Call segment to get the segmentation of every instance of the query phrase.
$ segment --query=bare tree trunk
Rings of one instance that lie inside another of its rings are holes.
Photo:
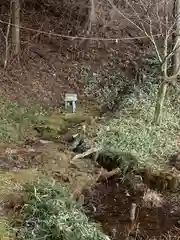
[[[154,117],[154,123],[159,124],[160,124],[162,115],[164,102],[167,90],[168,84],[167,82],[162,82],[164,83],[161,83],[160,87],[159,87],[157,99],[155,108]]]
[[[5,37],[5,47],[6,45],[5,50],[5,55],[4,66],[4,70],[7,66],[9,54],[9,40],[8,42],[9,38],[10,27],[11,21],[11,14],[9,17],[8,27],[7,25],[7,31]]]
[[[14,52],[15,55],[19,55],[20,49],[20,31],[19,27],[20,21],[20,5],[19,0],[12,0],[12,25],[13,23],[12,30],[12,41]]]
[[[176,46],[177,50],[175,52],[173,62],[173,69],[174,73],[177,72],[178,69],[180,65],[180,47],[179,49],[180,43],[180,0],[174,0],[174,8],[173,12],[174,10],[175,26],[175,36],[174,43],[175,43],[178,45]]]

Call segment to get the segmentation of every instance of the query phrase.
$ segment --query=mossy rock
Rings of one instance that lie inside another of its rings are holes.
[[[41,137],[49,140],[53,140],[58,139],[60,135],[64,134],[70,129],[68,128],[72,128],[76,125],[86,122],[90,125],[92,121],[92,117],[88,115],[81,112],[76,112],[78,113],[65,113],[67,114],[53,113],[52,115],[44,117],[43,124],[40,126],[36,126],[35,130],[36,129],[37,130]]]

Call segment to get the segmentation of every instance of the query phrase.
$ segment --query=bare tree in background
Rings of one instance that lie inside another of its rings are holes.
[[[9,55],[9,35],[11,23],[11,15],[12,15],[10,11],[9,15],[9,19],[6,31],[5,33],[2,29],[2,27],[0,30],[5,41],[5,52],[4,65],[4,69],[7,67]],[[11,6],[10,9],[11,11]]]
[[[12,28],[12,39],[13,51],[15,55],[19,55],[20,49],[20,31],[19,27],[20,21],[20,4],[19,0],[12,0],[11,7],[12,5],[12,25],[13,23]]]
[[[139,37],[147,37],[155,51],[161,67],[161,77],[155,109],[154,116],[154,123],[160,124],[163,108],[164,102],[167,90],[169,84],[175,84],[177,77],[180,73],[180,18],[179,14],[180,10],[180,0],[144,0],[134,1],[126,0],[126,5],[127,11],[121,8],[111,0],[107,0],[110,5],[116,16],[118,15],[121,20],[124,19],[134,28],[139,31]],[[173,4],[176,4],[176,14],[175,19],[172,18]],[[174,44],[172,49],[172,35],[176,32],[176,36]],[[175,59],[175,63],[174,71],[172,71],[172,60],[173,56]]]
[[[177,41],[177,43],[178,47],[180,44],[180,0],[174,0],[174,16],[176,24],[175,25],[175,45]],[[180,49],[177,49],[174,54],[174,67],[173,65],[174,72],[176,72],[178,68],[178,67],[180,64]]]

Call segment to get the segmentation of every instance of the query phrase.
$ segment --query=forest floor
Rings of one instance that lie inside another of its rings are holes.
[[[43,15],[41,7],[31,10],[26,9],[21,12],[23,26],[34,29],[40,29],[36,32],[21,29],[21,54],[20,59],[9,56],[7,68],[0,67],[1,78],[0,99],[0,231],[0,240],[18,239],[10,233],[18,228],[17,222],[24,227],[25,221],[19,216],[27,200],[23,187],[25,183],[36,183],[42,177],[55,179],[59,183],[69,189],[72,196],[82,208],[81,210],[105,232],[112,240],[146,240],[180,240],[180,203],[179,199],[180,181],[180,171],[168,165],[169,157],[178,150],[176,139],[180,131],[179,122],[179,108],[178,104],[180,93],[172,93],[174,102],[167,106],[164,116],[162,126],[155,126],[151,124],[156,96],[157,86],[153,85],[154,89],[148,83],[157,81],[157,75],[153,75],[154,66],[142,64],[140,60],[144,59],[144,50],[141,43],[122,41],[118,44],[110,43],[106,46],[103,41],[82,44],[78,41],[70,40],[59,37],[40,34],[39,30],[49,33],[53,30],[60,34],[64,33],[69,35],[69,28],[64,19],[70,24],[71,34],[79,36],[76,28],[80,27],[74,16],[77,10],[70,11],[70,19],[67,14],[67,9],[60,7],[60,17],[55,14],[57,7],[49,8],[49,0]],[[119,166],[119,157],[115,159],[111,156],[103,156],[104,160],[97,163],[89,156],[73,160],[74,156],[80,152],[72,151],[74,136],[80,135],[86,125],[86,144],[90,147],[97,143],[102,144],[107,151],[112,146],[125,152],[135,153],[138,163],[142,164],[146,163],[149,167],[137,170],[124,181],[123,168],[124,166]],[[77,93],[80,105],[80,115],[67,115],[62,113],[64,94],[70,92]],[[143,92],[136,84],[136,75],[141,73],[141,67],[149,69]],[[107,175],[107,172],[115,169],[121,167],[121,173]],[[0,47],[2,67],[5,54],[3,43]],[[105,113],[105,117],[98,113],[101,108]],[[36,187],[34,187],[35,198],[39,200],[37,196]],[[46,119],[49,112],[53,113],[50,118]],[[43,235],[39,238],[35,236],[34,239],[45,239]],[[101,127],[94,122],[101,122]],[[85,20],[83,16],[82,21],[84,26]],[[19,238],[28,240],[33,238]],[[81,239],[93,239],[85,237]],[[100,240],[96,238],[92,240]]]
[[[108,172],[102,166],[93,162],[91,158],[87,158],[72,160],[77,153],[70,151],[72,135],[79,133],[82,128],[82,124],[90,120],[86,114],[76,117],[72,120],[72,114],[69,121],[63,114],[63,118],[66,122],[70,122],[58,137],[53,135],[58,133],[51,132],[51,136],[44,135],[40,132],[33,131],[23,140],[18,143],[5,143],[0,145],[0,152],[1,182],[0,186],[1,208],[1,224],[2,232],[0,231],[1,239],[7,239],[3,226],[4,219],[11,222],[22,203],[21,194],[19,194],[20,186],[26,182],[35,180],[42,175],[52,177],[58,182],[70,189],[73,197],[82,205],[85,212],[90,219],[100,224],[105,233],[109,235],[111,239],[180,239],[180,224],[179,220],[180,214],[180,206],[178,196],[178,190],[171,189],[167,190],[162,188],[150,190],[150,183],[144,182],[145,178],[136,179],[137,176],[132,176],[132,179],[126,180],[122,182],[121,175],[117,174],[107,178],[101,178],[104,172]],[[131,219],[132,207],[135,203],[136,209],[134,219]],[[62,114],[59,115],[58,123],[62,123]],[[167,181],[160,176],[156,180]],[[51,123],[55,124],[54,115]],[[164,181],[161,186],[165,185]],[[178,174],[178,171],[174,171]]]

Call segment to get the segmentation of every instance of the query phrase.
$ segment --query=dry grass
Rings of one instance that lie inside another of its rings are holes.
[[[17,216],[16,209],[22,205],[25,198],[25,195],[23,191],[23,187],[22,187],[25,182],[30,182],[38,178],[39,174],[36,170],[32,169],[27,169],[29,170],[20,170],[17,172],[5,172],[1,171],[0,174],[0,208],[1,212],[0,221],[0,239],[3,240],[10,240],[15,239],[15,229],[13,229],[11,224]]]
[[[149,238],[146,240],[180,240],[180,228],[174,227],[173,229],[166,234],[157,238],[158,237]]]
[[[148,208],[157,207],[161,207],[163,203],[164,202],[163,197],[161,194],[156,192],[156,191],[149,189],[144,193],[143,200],[143,206],[147,207]]]
[[[28,181],[32,181],[38,177],[39,176],[39,172],[37,170],[33,169],[28,169],[26,170],[20,170],[16,172],[5,172],[1,171],[0,174],[0,197],[2,198],[9,195],[9,194],[13,194],[14,192],[18,192],[22,190],[22,184],[23,184]]]

